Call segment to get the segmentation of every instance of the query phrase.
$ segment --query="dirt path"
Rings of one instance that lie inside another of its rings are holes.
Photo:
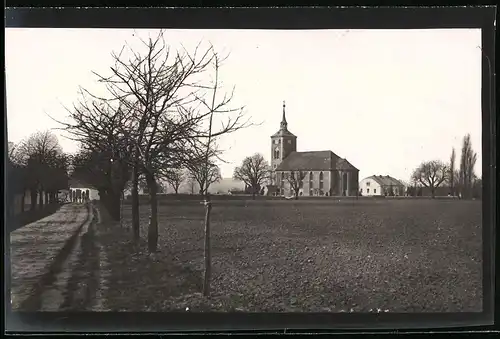
[[[101,252],[96,232],[98,217],[95,209],[92,209],[92,221],[83,226],[80,232],[75,248],[68,259],[68,266],[69,278],[67,279],[65,299],[63,303],[59,306],[59,311],[88,311],[101,310],[99,308],[102,298],[99,292],[101,289]]]
[[[88,261],[85,256],[92,251],[92,215],[90,206],[75,204],[66,204],[57,213],[21,228],[11,233],[11,291],[12,311],[57,311],[68,299],[73,300],[76,298],[67,296],[73,294],[75,276],[75,262]],[[77,256],[75,261],[75,253],[83,253]],[[98,257],[94,256],[94,264]]]

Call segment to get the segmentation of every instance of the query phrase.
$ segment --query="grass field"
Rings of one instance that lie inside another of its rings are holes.
[[[212,296],[208,301],[200,296],[203,267],[203,226],[204,208],[197,202],[162,202],[159,211],[159,255],[146,256],[144,244],[138,249],[128,242],[131,234],[106,226],[101,231],[112,269],[108,307],[113,310],[154,311],[182,310],[243,311],[367,312],[371,311],[402,312],[473,312],[482,310],[482,266],[481,201],[422,200],[270,201],[216,201],[212,211],[212,245],[213,257]],[[149,213],[147,205],[141,205],[141,235],[145,240]],[[131,206],[124,206],[125,227],[130,227]]]

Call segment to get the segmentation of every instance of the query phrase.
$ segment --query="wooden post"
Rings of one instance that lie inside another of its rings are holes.
[[[210,216],[212,205],[208,192],[205,197],[204,205],[206,210],[205,219],[205,224],[204,253],[205,267],[203,289],[203,295],[207,297],[209,296],[210,292],[211,265],[210,239]]]

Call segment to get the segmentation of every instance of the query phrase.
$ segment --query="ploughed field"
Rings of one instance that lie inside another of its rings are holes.
[[[466,312],[482,311],[482,233],[481,202],[425,199],[385,200],[329,200],[320,201],[214,201],[211,218],[212,270],[212,290],[210,300],[200,296],[203,272],[204,207],[197,201],[185,202],[161,201],[159,209],[159,254],[146,256],[144,246],[139,250],[119,244],[130,233],[108,233],[108,247],[112,273],[110,282],[114,295],[109,296],[109,308],[113,310],[160,311],[182,310],[203,311],[294,312]],[[146,240],[149,209],[144,203],[141,207],[141,236]],[[131,205],[124,205],[124,227],[130,227]]]

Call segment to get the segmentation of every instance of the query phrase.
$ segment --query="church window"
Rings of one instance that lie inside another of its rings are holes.
[[[322,189],[323,189],[323,172],[320,172],[319,177],[319,188]]]
[[[280,153],[279,148],[276,148],[274,152],[274,157],[275,159],[279,159],[280,155],[279,155]]]
[[[313,180],[313,174],[314,173],[310,172],[309,177],[309,187],[312,189],[314,187]]]

